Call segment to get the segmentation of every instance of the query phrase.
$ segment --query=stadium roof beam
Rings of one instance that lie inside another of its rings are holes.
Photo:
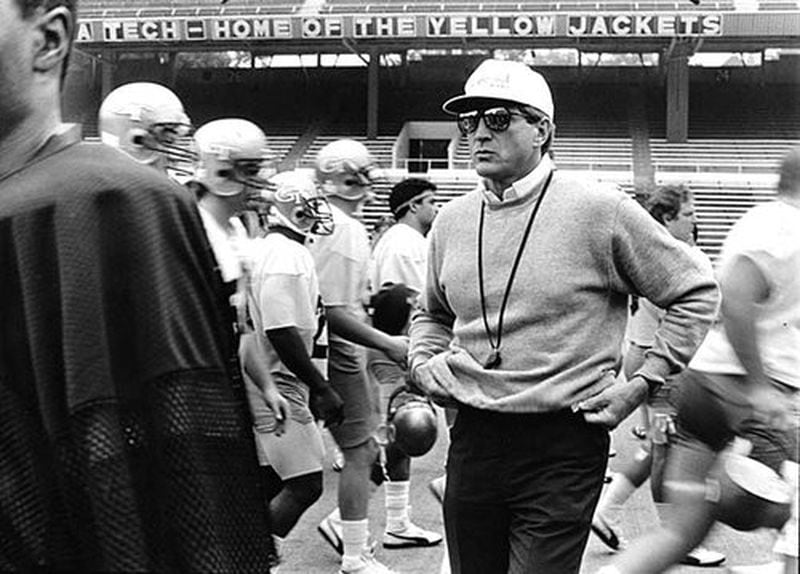
[[[366,66],[369,66],[369,60],[365,58],[361,52],[357,49],[358,42],[352,38],[344,37],[341,40],[341,44],[349,51],[354,55],[360,59]]]

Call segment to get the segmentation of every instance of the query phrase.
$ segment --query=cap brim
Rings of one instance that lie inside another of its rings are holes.
[[[526,105],[512,100],[488,97],[482,97],[466,95],[460,95],[447,100],[442,106],[443,111],[449,114],[453,115],[484,108],[494,105],[505,105],[509,104],[516,105]]]

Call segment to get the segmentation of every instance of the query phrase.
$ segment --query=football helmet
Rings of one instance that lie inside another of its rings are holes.
[[[303,235],[310,233],[318,235],[330,235],[334,228],[332,211],[325,197],[320,194],[312,175],[308,172],[294,170],[276,174],[270,178],[268,186],[261,194],[272,207],[271,215],[275,217],[275,223],[289,228]]]
[[[433,446],[437,437],[437,418],[431,401],[426,397],[414,392],[406,387],[400,387],[390,395],[387,415],[388,439],[409,457],[417,457],[426,454]]]
[[[195,157],[186,138],[191,134],[191,123],[179,98],[167,87],[152,82],[135,82],[119,86],[108,94],[100,106],[98,117],[98,125],[102,142],[119,149],[139,162],[163,169],[169,168],[179,173],[190,173],[189,166]]]
[[[249,190],[263,190],[268,183],[261,175],[266,163],[270,158],[265,135],[258,126],[247,120],[236,118],[226,118],[209,122],[197,129],[194,136],[197,158],[194,180],[203,184],[211,193],[221,196],[234,196]]]
[[[715,519],[739,531],[749,531],[765,527],[779,530],[787,521],[791,515],[792,487],[781,475],[785,463],[780,449],[755,435],[750,453],[736,452],[735,446],[723,456],[723,462],[716,478],[707,482],[708,493],[706,498],[715,504]]]
[[[352,201],[362,201],[371,195],[370,187],[381,175],[374,159],[367,148],[360,142],[350,139],[341,139],[329,143],[319,150],[315,160],[316,176],[322,187],[323,193]]]

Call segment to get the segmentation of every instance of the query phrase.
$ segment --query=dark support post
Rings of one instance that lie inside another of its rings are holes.
[[[115,88],[114,79],[114,72],[117,56],[115,52],[102,52],[100,60],[100,89],[101,93],[100,101],[104,100],[107,95]]]
[[[688,138],[689,108],[689,92],[690,88],[688,60],[692,52],[691,46],[684,41],[677,41],[671,46],[671,50],[666,55],[667,92],[666,135],[669,142],[686,142]]]
[[[379,88],[379,79],[380,53],[377,48],[370,48],[369,55],[367,90],[367,139],[376,139],[378,135],[378,110]]]

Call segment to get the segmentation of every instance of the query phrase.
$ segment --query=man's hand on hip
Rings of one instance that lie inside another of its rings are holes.
[[[627,382],[618,382],[608,387],[596,395],[585,400],[575,406],[574,410],[582,412],[586,421],[593,424],[598,424],[613,429],[644,401],[648,393],[648,384],[641,376],[635,376]]]

